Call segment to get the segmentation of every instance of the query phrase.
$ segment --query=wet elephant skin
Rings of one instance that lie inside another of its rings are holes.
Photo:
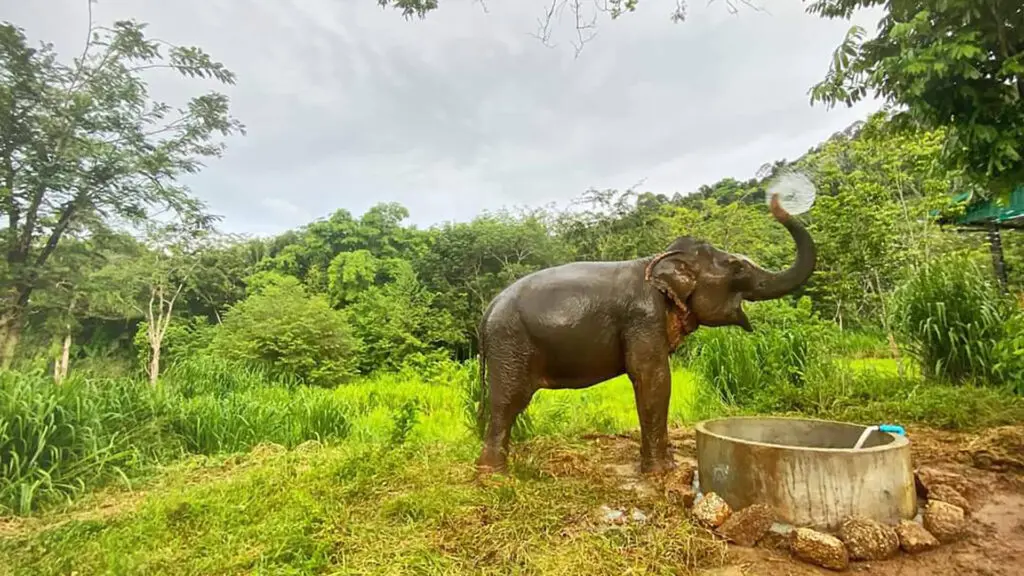
[[[679,236],[662,254],[628,261],[571,263],[534,272],[509,285],[490,302],[479,324],[480,360],[480,386],[488,386],[490,415],[478,466],[483,470],[502,471],[506,468],[511,426],[539,389],[581,389],[626,373],[632,382],[641,430],[641,470],[656,473],[673,467],[668,452],[667,420],[671,386],[669,357],[685,336],[701,326],[738,326],[748,331],[754,330],[742,309],[742,302],[779,298],[802,286],[814,271],[816,256],[815,244],[801,223],[784,211],[773,197],[771,214],[789,231],[797,247],[796,261],[781,273],[764,270],[743,256],[724,252],[697,238]]]

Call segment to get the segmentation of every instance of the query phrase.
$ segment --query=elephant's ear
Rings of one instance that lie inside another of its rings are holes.
[[[685,303],[696,286],[696,275],[688,252],[682,251],[669,251],[655,257],[648,265],[645,272],[645,277],[652,285],[672,299],[679,308],[686,309]]]

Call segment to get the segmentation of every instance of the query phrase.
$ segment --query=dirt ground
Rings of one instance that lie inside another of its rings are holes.
[[[915,428],[908,429],[915,468],[942,475],[970,502],[969,527],[964,539],[918,555],[899,554],[890,560],[873,562],[851,562],[847,572],[885,576],[997,576],[1024,575],[1024,426],[1006,426],[976,434],[954,433]],[[753,548],[729,545],[726,567],[708,573],[724,576],[798,576],[836,573],[794,559],[788,552],[784,538],[770,534]],[[607,455],[603,464],[606,470],[620,477],[622,489],[643,493],[660,489],[638,474],[635,464],[639,448],[637,435],[592,436],[587,439],[602,446],[595,453]],[[676,461],[696,464],[695,442],[692,429],[672,431],[672,442]]]

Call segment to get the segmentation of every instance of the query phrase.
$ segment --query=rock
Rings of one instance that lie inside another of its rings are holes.
[[[970,503],[962,494],[949,485],[945,484],[939,484],[930,489],[928,499],[931,501],[939,501],[954,505],[962,509],[966,515],[970,513]]]
[[[929,498],[930,491],[938,486],[943,485],[950,487],[961,494],[969,493],[970,483],[961,475],[932,468],[919,468],[915,473],[915,485],[918,495],[923,498]]]
[[[623,524],[627,521],[625,513],[621,510],[611,508],[606,505],[602,505],[599,510],[601,521],[608,524]]]
[[[307,453],[316,451],[322,448],[323,444],[319,441],[315,439],[311,439],[303,442],[297,445],[292,450],[299,453]]]
[[[693,486],[693,482],[696,472],[694,466],[687,462],[683,462],[678,464],[677,468],[670,473],[666,478],[664,484],[665,497],[672,503],[688,508],[692,507],[696,496]]]
[[[670,483],[691,487],[695,476],[696,470],[695,466],[688,461],[682,461],[677,463],[676,468],[671,472],[667,482],[670,481]]]
[[[845,570],[849,564],[849,555],[842,541],[833,536],[805,528],[797,528],[791,532],[790,549],[792,554],[800,560],[832,570],[839,571]]]
[[[915,522],[907,520],[902,520],[895,530],[898,536],[901,548],[909,554],[914,554],[933,549],[939,546],[939,541],[921,525]]]
[[[896,554],[900,547],[900,541],[896,532],[893,528],[867,518],[852,517],[844,520],[839,529],[838,536],[845,544],[851,560],[881,560],[890,558]]]
[[[769,506],[761,504],[755,504],[733,513],[718,529],[719,534],[729,540],[741,546],[752,547],[769,531],[774,522],[774,510]]]
[[[948,503],[936,500],[930,500],[925,508],[923,516],[923,526],[929,532],[940,542],[947,543],[957,540],[963,533],[965,526],[964,512],[962,508]]]
[[[598,518],[602,523],[612,525],[623,525],[630,522],[637,523],[643,523],[647,521],[647,515],[642,511],[636,508],[632,508],[627,516],[625,510],[613,508],[603,504],[598,510]]]
[[[1024,472],[1024,429],[1019,426],[1010,425],[991,429],[974,440],[963,450],[969,456],[973,465],[977,468],[1002,472]]]
[[[696,498],[696,494],[692,488],[675,487],[670,489],[666,489],[666,498],[672,503],[688,509],[692,507]]]
[[[711,528],[716,528],[720,526],[728,519],[732,512],[728,504],[714,492],[709,492],[693,507],[692,514],[697,521]]]
[[[788,533],[784,534],[770,529],[758,542],[758,547],[769,550],[788,551],[789,549],[790,538]]]

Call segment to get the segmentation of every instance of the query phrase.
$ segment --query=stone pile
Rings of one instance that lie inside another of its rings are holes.
[[[867,518],[847,517],[833,534],[805,527],[789,528],[785,544],[793,556],[805,562],[836,571],[845,571],[852,562],[887,560],[900,553],[917,554],[957,541],[966,534],[970,505],[963,493],[968,485],[963,477],[953,474],[923,470],[914,473],[918,495],[926,501],[920,521],[904,520],[896,526],[889,526]],[[695,500],[690,515],[698,523],[731,543],[747,547],[753,547],[768,534],[779,530],[782,525],[776,523],[774,511],[768,506],[757,504],[735,511],[715,492],[694,496],[681,487],[676,487],[686,496],[676,499],[688,503]]]

